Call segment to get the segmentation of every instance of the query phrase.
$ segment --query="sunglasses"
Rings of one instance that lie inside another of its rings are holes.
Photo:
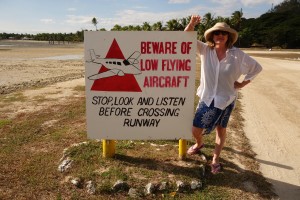
[[[222,34],[224,36],[230,34],[228,32],[224,31],[214,31],[213,34],[218,36],[218,35]]]

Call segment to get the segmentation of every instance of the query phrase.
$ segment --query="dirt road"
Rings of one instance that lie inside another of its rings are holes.
[[[260,164],[261,171],[266,178],[274,185],[275,192],[278,194],[280,199],[288,200],[291,199],[299,199],[300,195],[300,103],[300,61],[283,60],[267,58],[255,57],[256,60],[261,63],[264,69],[262,73],[250,84],[242,90],[242,102],[244,107],[245,129],[246,134],[250,141],[254,151],[257,155],[257,160]]]

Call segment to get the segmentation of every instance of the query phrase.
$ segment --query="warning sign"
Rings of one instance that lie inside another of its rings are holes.
[[[91,90],[96,91],[120,91],[142,92],[133,74],[140,74],[141,72],[135,64],[138,64],[138,60],[137,60],[141,53],[137,53],[133,54],[128,58],[126,60],[116,40],[114,39],[105,57],[106,58],[98,58],[93,49],[90,49],[90,62],[101,65],[99,65],[100,69],[98,73],[90,76],[89,77],[90,80],[95,80],[91,89]],[[137,61],[135,63],[129,62],[134,59]],[[135,58],[133,58],[133,55],[138,56]]]
[[[116,140],[137,139],[190,139],[191,135],[192,120],[194,113],[194,103],[196,44],[196,32],[96,32],[90,31],[85,33],[85,57],[86,91],[87,125],[88,137],[96,139],[112,139]]]

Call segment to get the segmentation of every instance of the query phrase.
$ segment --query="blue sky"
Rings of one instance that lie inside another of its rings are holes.
[[[97,27],[109,30],[116,24],[123,26],[128,25],[142,25],[144,21],[152,24],[159,21],[165,22],[171,19],[178,19],[189,16],[193,14],[198,14],[201,16],[209,12],[216,16],[229,17],[235,11],[243,9],[244,18],[255,18],[266,12],[274,5],[277,5],[284,0],[209,0],[150,0],[0,0],[0,32],[13,33],[28,33],[32,34],[41,33],[55,33],[59,32],[66,33],[75,32],[82,29],[92,30],[96,29],[91,22],[92,18],[96,16],[98,23]]]

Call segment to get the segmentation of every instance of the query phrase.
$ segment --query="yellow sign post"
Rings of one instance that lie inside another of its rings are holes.
[[[115,140],[102,140],[103,153],[103,157],[106,158],[110,158],[114,157],[115,153]]]
[[[179,142],[179,157],[182,161],[183,160],[186,158],[187,144],[187,140],[183,139],[180,139]]]

